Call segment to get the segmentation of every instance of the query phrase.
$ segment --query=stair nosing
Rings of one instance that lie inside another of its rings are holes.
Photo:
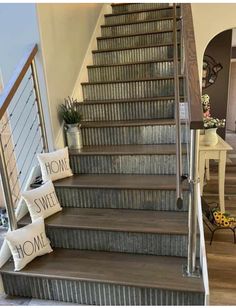
[[[86,146],[84,147],[80,150],[69,150],[69,155],[72,156],[85,156],[102,155],[106,156],[113,155],[176,155],[175,144],[160,144],[158,145],[127,145],[105,146]],[[186,155],[186,147],[185,144],[182,148],[182,153]]]
[[[86,230],[116,232],[148,234],[157,234],[184,235],[188,235],[188,225],[187,227],[188,216],[188,212],[166,211],[137,210],[121,209],[99,209],[89,208],[91,209],[83,208],[63,208],[63,210],[45,219],[45,226],[48,228],[52,228]],[[31,223],[31,219],[29,214],[27,214],[18,222],[18,226],[22,227]],[[137,226],[129,226],[126,221],[125,224],[120,223],[124,218],[123,214],[133,216],[132,224],[133,222]],[[157,220],[156,226],[153,226],[153,221],[148,227],[144,225],[149,223],[151,218]],[[157,216],[165,221],[166,225],[163,226],[163,224],[158,226],[158,222]],[[108,220],[108,215],[111,219],[115,217],[118,219],[117,223],[110,224],[110,220]],[[97,217],[98,224],[89,224],[88,221]],[[74,216],[75,221],[68,223],[64,223],[70,216]],[[172,228],[166,228],[166,226],[173,226],[173,222],[177,226],[176,229]],[[144,224],[143,228],[138,222],[142,220]],[[61,221],[56,219],[61,216],[65,218]],[[102,219],[98,215],[103,215]],[[174,215],[177,221],[173,219]],[[77,219],[81,220],[79,223]],[[103,224],[100,222],[103,221]]]
[[[71,177],[58,180],[54,182],[55,187],[72,188],[99,189],[138,190],[176,190],[176,175],[135,175],[113,174],[76,174]],[[183,190],[186,191],[189,189],[187,181],[183,182]],[[139,182],[146,179],[151,180],[151,184],[143,182]],[[32,187],[38,187],[39,185],[33,184]],[[93,180],[93,182],[89,182],[89,178]],[[103,181],[107,179],[107,182]],[[166,183],[163,183],[165,179]],[[128,180],[131,183],[127,183]]]
[[[93,65],[87,65],[88,70],[89,69],[93,68],[108,67],[110,67],[125,66],[134,65],[147,64],[165,62],[174,62],[174,59],[172,58],[168,59],[164,59],[160,60],[161,59],[154,60],[150,60],[138,62],[131,62],[121,63],[109,64]],[[179,60],[180,62],[180,59]]]
[[[126,23],[122,23],[109,25],[101,25],[101,29],[102,28],[114,27],[119,26],[117,27],[121,26],[125,26],[133,24],[140,24],[152,22],[156,22],[166,20],[172,20],[175,18],[171,17],[164,17],[160,19],[154,18],[156,19],[150,19],[142,21],[135,21]]]
[[[121,83],[138,82],[144,82],[162,80],[172,80],[176,78],[173,76],[165,76],[163,77],[142,78],[136,79],[132,79],[116,80],[104,81],[86,82],[82,82],[81,85],[88,85],[105,84],[114,84]],[[179,78],[183,78],[183,76],[179,76]]]
[[[168,43],[149,45],[144,45],[129,47],[120,48],[112,49],[104,49],[92,50],[92,53],[95,54],[100,53],[113,52],[117,52],[125,50],[141,49],[150,48],[155,48],[167,46],[172,46],[174,45],[173,41],[172,43]],[[179,42],[178,44],[180,44]]]
[[[163,30],[148,32],[142,32],[130,34],[123,35],[111,36],[102,36],[95,38],[98,40],[114,39],[118,38],[134,36],[148,35],[152,35],[162,33],[166,33],[173,32],[173,28],[172,30]],[[180,29],[177,29],[177,31],[180,31]]]
[[[143,98],[131,98],[127,99],[113,100],[97,100],[99,101],[94,100],[79,102],[76,104],[88,104],[86,105],[93,104],[107,104],[112,103],[128,103],[132,102],[133,103],[147,101],[147,102],[151,101],[168,100],[175,100],[175,97],[173,96],[157,96],[159,97]],[[181,98],[183,98],[182,96]]]
[[[161,119],[141,120],[129,120],[109,121],[85,121],[80,124],[82,124],[81,128],[98,127],[123,127],[142,126],[146,126],[165,125],[175,125],[175,119],[173,118],[168,118],[166,119]]]
[[[173,9],[173,7],[168,6],[166,7],[160,8],[146,9],[145,11],[145,9],[138,11],[140,10],[132,11],[118,13],[104,14],[105,17],[118,16],[122,15],[126,15],[138,13],[153,11],[157,11],[166,10]],[[177,7],[179,7],[178,5]]]

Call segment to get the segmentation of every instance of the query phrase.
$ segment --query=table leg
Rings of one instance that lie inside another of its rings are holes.
[[[205,166],[205,153],[202,151],[200,151],[199,156],[199,170],[200,184],[201,196],[203,193],[204,180]]]
[[[225,212],[225,197],[224,192],[225,178],[225,174],[226,156],[226,151],[221,151],[220,154],[218,170],[218,176],[219,194],[219,203],[221,212]]]
[[[210,176],[209,163],[210,160],[208,159],[206,159],[206,180],[209,181],[210,180]]]

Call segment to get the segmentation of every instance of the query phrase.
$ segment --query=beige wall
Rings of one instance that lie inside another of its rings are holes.
[[[227,119],[227,129],[234,131],[235,131],[236,112],[236,62],[231,62],[230,80],[229,93]]]
[[[64,98],[72,94],[80,70],[91,38],[95,28],[103,4],[99,3],[83,3],[79,4],[37,4],[38,17],[41,40],[42,54],[43,54],[49,104],[52,123],[53,137],[55,142],[61,130],[61,123],[58,117],[58,106],[62,103]],[[63,146],[63,139],[56,146]]]
[[[236,28],[236,3],[229,4],[217,3],[191,3],[192,9],[194,27],[196,44],[197,52],[198,63],[200,78],[202,74],[202,61],[205,49],[212,38],[219,33],[227,29]]]

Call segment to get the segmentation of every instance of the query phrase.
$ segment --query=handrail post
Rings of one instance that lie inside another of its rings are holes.
[[[182,179],[182,159],[181,138],[181,129],[179,105],[180,103],[179,82],[179,69],[178,52],[177,31],[177,21],[176,4],[174,4],[173,9],[173,21],[174,25],[173,29],[174,51],[174,77],[175,99],[175,110],[176,132],[176,194],[177,206],[179,209],[182,208],[183,204],[182,191],[181,183]]]
[[[17,222],[14,209],[14,203],[12,197],[11,189],[9,179],[4,152],[1,135],[0,136],[0,171],[4,198],[5,202],[6,209],[8,217],[9,229],[12,231],[17,229]]]
[[[37,107],[38,108],[39,120],[41,128],[43,145],[43,148],[45,152],[48,152],[49,148],[48,146],[48,142],[47,138],[45,121],[43,111],[41,97],[40,92],[38,79],[37,70],[35,62],[35,59],[33,59],[31,65],[32,75],[33,79],[33,83],[35,92]]]
[[[200,131],[191,129],[190,134],[191,134],[190,139],[190,168],[189,181],[190,185],[189,204],[188,228],[188,254],[187,265],[184,270],[184,274],[189,277],[200,277],[199,269],[196,265],[197,238],[197,218],[198,196],[198,185],[199,181],[198,168],[199,139]]]

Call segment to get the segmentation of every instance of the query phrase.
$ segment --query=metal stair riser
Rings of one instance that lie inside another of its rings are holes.
[[[119,15],[107,16],[105,18],[105,23],[106,25],[123,24],[131,22],[146,21],[146,20],[157,19],[172,17],[173,17],[173,9],[165,9],[161,10],[145,11],[136,13]],[[177,8],[177,12],[179,15],[179,8]]]
[[[139,11],[151,9],[158,9],[171,7],[166,3],[135,3],[133,4],[129,4],[114,6],[112,6],[112,12],[113,14],[120,13],[135,11]]]
[[[176,139],[176,125],[157,125],[155,126],[134,126],[126,127],[122,126],[118,127],[98,127],[82,128],[82,138],[84,146],[107,145],[114,145],[137,144],[141,145],[146,144],[174,144]],[[186,144],[186,129],[181,129],[182,137],[182,142]]]
[[[142,34],[133,36],[112,38],[105,38],[97,40],[98,50],[105,49],[103,50],[110,49],[116,49],[118,45],[120,49],[121,48],[136,47],[142,46],[146,46],[162,44],[169,44],[173,43],[173,32],[162,32],[164,33]],[[178,41],[180,37],[180,32],[178,32]]]
[[[83,93],[84,101],[108,100],[112,100],[133,99],[137,99],[158,97],[165,96],[174,96],[174,79],[160,79],[156,80],[134,81],[125,82],[109,83],[88,84],[82,84]],[[182,80],[180,80],[180,92],[182,96],[183,92],[182,87]]]
[[[93,53],[93,61],[95,65],[103,65],[118,64],[133,63],[157,60],[166,60],[170,59],[170,61],[173,57],[173,45],[167,45],[165,46],[157,46],[145,48],[140,48],[124,50],[110,51],[95,53]]]
[[[107,102],[109,103],[87,104],[79,104],[82,111],[84,121],[111,121],[128,120],[151,119],[155,119],[174,118],[174,100],[170,99],[171,100],[158,100],[154,101],[134,102],[115,103]]]
[[[173,76],[174,72],[174,65],[173,61],[155,62],[135,64],[130,65],[114,66],[104,66],[98,67],[88,68],[88,78],[89,82],[117,81],[124,80],[131,80],[148,78],[163,77]]]
[[[90,155],[70,156],[70,165],[74,174],[147,174],[172,175],[176,174],[176,155],[137,155],[134,154],[130,155]],[[187,166],[186,155],[183,155],[183,162],[184,174],[188,173],[187,172]]]
[[[47,228],[46,231],[47,235],[50,239],[52,247],[69,249],[90,250],[98,251],[117,252],[152,255],[187,257],[187,246],[188,238],[187,234],[174,235],[168,234],[163,234],[141,233],[116,231],[100,230],[89,230],[66,228]]]
[[[182,209],[178,210],[176,206],[176,190],[168,190],[128,189],[112,189],[106,188],[102,189],[98,188],[55,187],[58,198],[62,207],[95,208],[105,209],[103,208],[122,209],[147,210],[174,211],[188,211],[188,191],[183,191],[183,198],[184,204]]]
[[[204,293],[195,292],[164,290],[151,288],[146,288],[115,284],[113,283],[105,283],[76,280],[50,278],[19,275],[19,273],[17,276],[3,273],[2,275],[5,291],[8,295],[51,300],[67,302],[71,302],[83,305],[106,305],[110,306],[117,305],[130,305],[134,306],[139,305],[152,305],[150,306],[159,305],[204,305]]]

